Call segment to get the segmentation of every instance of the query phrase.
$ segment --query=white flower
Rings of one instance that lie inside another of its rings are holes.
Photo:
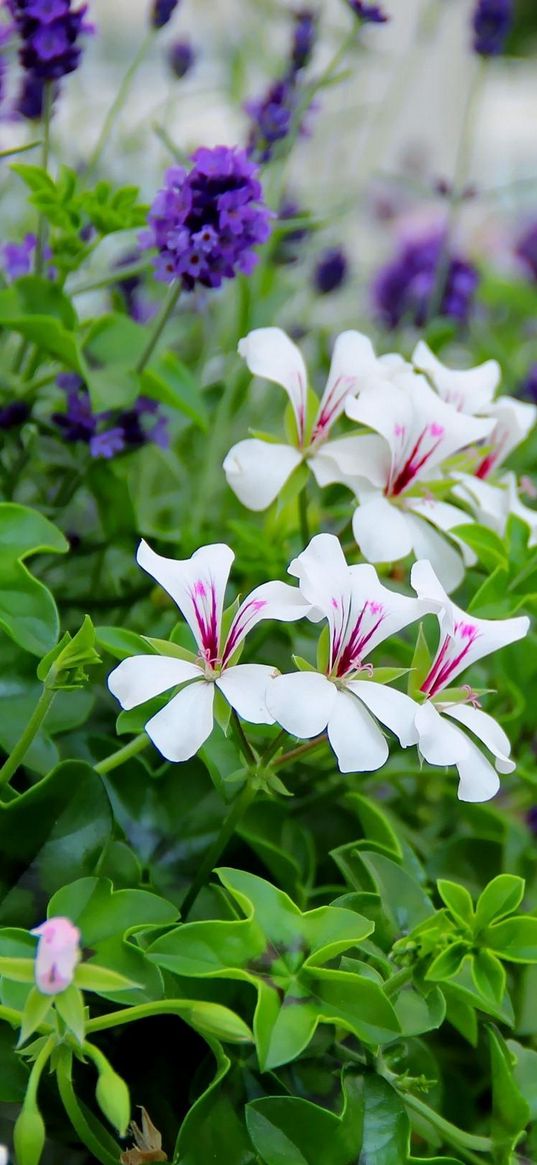
[[[265,703],[265,691],[275,672],[270,666],[255,664],[233,664],[235,653],[248,632],[261,620],[271,618],[282,621],[291,621],[307,614],[309,606],[298,590],[282,582],[269,582],[258,587],[239,606],[226,637],[222,636],[222,618],[225,591],[234,554],[226,544],[214,544],[199,549],[188,560],[178,561],[159,556],[142,540],[137,553],[137,561],[173,598],[192,630],[198,649],[198,658],[192,661],[174,657],[151,654],[124,659],[108,678],[109,689],[126,710],[180,685],[181,689],[146,725],[146,732],[162,755],[171,761],[184,761],[193,756],[209,736],[213,726],[213,707],[216,687],[242,718],[253,723],[274,723]]]
[[[369,562],[392,562],[413,553],[417,558],[429,558],[449,591],[461,583],[465,562],[470,560],[465,550],[461,555],[454,545],[436,532],[435,525],[445,534],[454,526],[469,521],[468,514],[432,495],[435,484],[442,479],[442,464],[456,452],[488,436],[494,425],[493,420],[473,418],[460,413],[440,399],[421,376],[404,371],[392,382],[381,382],[366,386],[357,399],[348,399],[345,410],[348,416],[378,433],[378,437],[368,435],[354,438],[361,443],[359,458],[340,458],[343,477],[334,462],[332,479],[352,485],[361,504],[353,516],[353,533],[364,556]]]
[[[471,474],[454,474],[457,483],[452,492],[454,496],[468,504],[471,508],[477,522],[490,528],[503,537],[509,516],[513,514],[523,520],[530,527],[529,547],[537,546],[537,511],[525,505],[519,498],[516,478],[513,472],[501,476],[496,485]]]
[[[276,498],[293,471],[306,459],[315,474],[320,449],[326,440],[333,424],[343,411],[346,398],[357,393],[378,365],[370,340],[356,331],[343,332],[336,340],[328,380],[312,426],[308,419],[308,383],[306,367],[299,349],[279,327],[267,327],[251,331],[239,344],[239,352],[246,360],[249,370],[255,375],[277,383],[285,389],[293,409],[296,431],[296,444],[274,443],[256,438],[246,439],[233,446],[226,457],[223,466],[228,483],[241,502],[251,510],[260,511],[266,509]],[[332,455],[337,458],[337,441]]]
[[[537,418],[537,408],[534,404],[517,400],[507,394],[494,401],[494,394],[500,382],[501,370],[496,360],[490,360],[469,370],[453,370],[443,365],[422,340],[413,352],[413,362],[417,368],[426,373],[440,396],[458,410],[466,414],[479,415],[494,418],[495,424],[486,441],[486,447],[482,457],[478,455],[474,473],[480,478],[486,478],[500,467],[512,451],[527,437]]]
[[[321,534],[313,538],[306,550],[290,563],[289,572],[299,579],[301,593],[312,607],[309,617],[315,621],[327,618],[329,630],[329,654],[325,671],[302,671],[277,677],[267,690],[267,704],[276,721],[295,737],[312,738],[326,730],[341,772],[372,771],[383,765],[388,756],[388,744],[376,721],[386,725],[395,733],[404,748],[417,742],[415,723],[416,705],[407,695],[365,677],[373,672],[372,666],[364,662],[375,647],[432,608],[422,601],[400,595],[381,585],[374,567],[367,564],[348,566],[337,538],[329,534]]]
[[[458,794],[461,800],[478,802],[490,799],[499,789],[498,773],[510,773],[516,766],[510,759],[510,743],[504,731],[494,719],[479,708],[470,687],[464,700],[450,700],[447,687],[471,664],[491,653],[525,636],[529,628],[529,618],[521,617],[499,620],[482,620],[469,615],[450,601],[429,563],[422,561],[412,567],[411,580],[418,597],[435,608],[440,627],[440,640],[435,658],[420,688],[426,698],[417,712],[415,722],[419,735],[419,751],[431,765],[457,765],[460,780]],[[457,725],[462,725],[485,746],[495,759],[495,769],[477,746]]]

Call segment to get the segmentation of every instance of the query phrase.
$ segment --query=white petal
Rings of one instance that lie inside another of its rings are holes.
[[[499,790],[500,782],[497,774],[488,760],[471,741],[467,739],[467,750],[465,754],[457,764],[459,776],[458,798],[463,801],[473,803],[479,803],[491,799]]]
[[[310,738],[322,733],[326,727],[336,699],[337,691],[335,685],[324,676],[316,672],[298,672],[276,677],[268,686],[266,696],[268,708],[276,721],[291,734],[300,738]]]
[[[512,772],[517,765],[510,758],[511,745],[509,739],[503,729],[494,718],[480,709],[474,708],[467,704],[460,704],[452,705],[447,703],[444,708],[444,714],[449,715],[470,730],[480,740],[496,759],[496,768],[503,773]]]
[[[407,514],[380,494],[373,499],[362,504],[355,510],[352,523],[354,537],[364,557],[370,562],[392,562],[407,556],[412,551],[412,536]]]
[[[320,486],[324,486],[333,482],[342,482],[352,488],[356,488],[356,483],[363,479],[378,488],[383,488],[389,477],[391,461],[388,445],[383,438],[369,434],[342,437],[321,446],[309,462],[311,468]]]
[[[449,598],[428,559],[422,559],[415,562],[412,567],[410,577],[411,585],[420,599],[431,603],[432,609],[438,616],[441,626],[448,630],[453,628],[455,606]]]
[[[448,592],[456,589],[463,580],[465,571],[462,557],[454,545],[441,535],[426,521],[409,512],[407,516],[410,527],[413,549],[417,559],[428,559],[441,582]]]
[[[475,367],[464,370],[453,370],[442,363],[432,352],[424,341],[420,341],[414,351],[412,358],[415,367],[426,373],[441,397],[460,411],[473,414],[482,412],[492,401],[501,376],[500,366],[496,360],[489,360]]]
[[[487,409],[487,416],[497,419],[491,438],[492,451],[485,459],[479,471],[482,476],[501,465],[515,448],[526,438],[533,427],[537,418],[537,406],[531,403],[517,400],[510,396],[505,396],[499,398],[494,404]]]
[[[384,736],[361,702],[352,693],[339,690],[328,722],[328,736],[337,758],[340,772],[360,772],[373,771],[381,767],[388,758],[389,750]]]
[[[387,685],[363,680],[349,682],[347,686],[355,695],[365,703],[372,713],[396,735],[403,747],[407,747],[418,742],[418,734],[415,724],[416,713],[419,706],[407,695]]]
[[[302,457],[300,452],[288,445],[271,443],[255,438],[240,441],[230,449],[223,463],[224,470],[228,484],[242,504],[254,511],[261,511],[267,508],[276,498],[293,471],[301,463]]]
[[[419,751],[429,764],[444,766],[457,764],[465,754],[468,743],[466,738],[462,732],[443,718],[431,701],[427,700],[417,709],[415,724],[419,737]]]
[[[233,552],[226,544],[214,544],[202,547],[186,560],[175,560],[160,556],[142,540],[137,553],[137,561],[173,598],[191,628],[197,643],[208,659],[218,658],[222,611],[226,586],[234,556]]]
[[[413,417],[413,406],[406,394],[398,386],[387,381],[381,381],[365,388],[358,398],[347,399],[345,411],[349,418],[379,433],[386,440],[393,455],[396,442],[395,430],[410,429]]]
[[[245,360],[252,374],[279,384],[285,389],[292,404],[296,419],[300,442],[304,435],[307,399],[307,371],[300,351],[283,330],[277,327],[267,327],[254,330],[239,342],[238,351]]]
[[[426,519],[440,530],[449,533],[455,526],[473,524],[473,518],[465,511],[452,504],[427,497],[422,498],[409,498],[405,503],[408,510]],[[473,550],[462,542],[454,535],[453,540],[459,548],[464,562],[466,566],[475,565],[477,557]]]
[[[347,397],[356,395],[376,366],[377,362],[372,344],[368,337],[356,331],[350,330],[339,335],[334,347],[328,381],[320,403],[318,415],[313,429],[312,440],[328,430],[342,411]]]
[[[237,711],[238,715],[251,723],[270,724],[274,723],[274,719],[268,709],[266,699],[267,687],[278,674],[275,669],[267,665],[251,664],[244,664],[227,668],[215,682],[233,708]]]
[[[286,622],[294,621],[307,615],[310,609],[310,604],[299,589],[279,581],[272,581],[255,588],[239,607],[231,625],[223,653],[224,664],[230,659],[237,647],[252,628],[263,619],[270,619]]]
[[[213,719],[214,684],[203,680],[183,688],[165,707],[149,720],[145,727],[148,735],[158,750],[167,760],[177,762],[185,761],[195,755],[212,731]]]
[[[124,660],[112,671],[108,678],[108,687],[112,694],[117,698],[124,709],[131,709],[177,685],[199,677],[201,673],[200,667],[193,663],[172,657],[154,655],[133,656]]]
[[[465,502],[470,506],[477,521],[491,528],[502,536],[510,510],[510,501],[508,491],[501,486],[495,485],[474,475],[460,473],[455,475],[457,483],[452,490],[453,496]]]

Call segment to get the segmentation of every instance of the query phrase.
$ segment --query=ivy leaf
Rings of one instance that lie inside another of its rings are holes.
[[[254,1146],[267,1165],[345,1165],[358,1159],[362,1140],[363,1104],[361,1096],[361,1079],[349,1076],[343,1080],[344,1106],[340,1116],[305,1099],[287,1096],[263,1097],[246,1105],[246,1124]]]
[[[462,885],[443,879],[438,879],[437,886],[439,894],[452,916],[466,929],[473,930],[474,916],[473,901],[467,889]]]
[[[475,924],[477,929],[481,929],[515,911],[523,899],[525,888],[524,879],[510,874],[500,874],[489,882],[479,897],[476,908]]]
[[[492,1089],[492,1134],[495,1144],[505,1151],[504,1161],[510,1160],[510,1154],[516,1146],[530,1119],[530,1109],[516,1082],[513,1070],[514,1058],[499,1031],[491,1025],[488,1030],[491,1065]]]
[[[27,558],[38,553],[65,553],[69,547],[62,533],[41,514],[27,507],[14,503],[0,503],[0,627],[23,649],[40,657],[53,647],[58,637],[59,621],[57,609],[53,597],[44,584],[33,577],[24,564]]]
[[[502,959],[511,962],[528,963],[537,962],[537,918],[528,916],[516,916],[490,926],[483,931],[482,938],[482,943],[492,950],[498,952]]]
[[[361,1165],[407,1165],[409,1133],[409,1121],[403,1104],[399,1096],[387,1081],[376,1075],[367,1075],[364,1082],[364,1128],[362,1148],[360,1159]]]

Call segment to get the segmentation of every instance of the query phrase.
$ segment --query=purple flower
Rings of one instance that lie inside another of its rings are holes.
[[[44,80],[29,71],[23,75],[20,92],[16,101],[16,111],[29,120],[37,120],[41,118],[43,113],[44,97]]]
[[[6,0],[13,17],[20,40],[19,58],[27,76],[18,103],[18,110],[25,116],[35,117],[37,111],[42,110],[42,86],[44,82],[57,80],[74,71],[78,66],[81,56],[80,36],[94,30],[85,20],[87,5],[74,9],[71,0]]]
[[[537,836],[537,806],[533,804],[526,814],[526,822],[531,833],[535,836]]]
[[[291,52],[291,67],[293,71],[297,71],[305,67],[310,61],[315,43],[317,28],[317,18],[315,13],[308,8],[295,12],[295,24]]]
[[[533,281],[537,281],[537,221],[526,229],[519,239],[516,245],[516,253],[524,265],[527,274]]]
[[[21,243],[9,242],[3,245],[0,250],[2,266],[7,280],[10,282],[31,273],[37,239],[34,234],[28,233]]]
[[[246,102],[244,107],[252,122],[249,133],[247,146],[248,154],[260,162],[266,162],[272,157],[274,145],[288,136],[292,126],[293,114],[296,107],[296,96],[294,80],[290,78],[273,82],[263,97]]]
[[[167,420],[161,413],[159,403],[141,395],[130,409],[123,411],[117,410],[94,413],[86,386],[80,377],[73,373],[62,373],[57,378],[57,384],[66,394],[66,410],[52,415],[52,420],[60,430],[65,440],[71,443],[82,442],[88,446],[92,458],[110,459],[130,448],[140,447],[148,443],[156,444],[163,448],[168,447]]]
[[[418,328],[424,326],[435,307],[434,299],[440,289],[440,301],[436,306],[436,315],[448,316],[462,324],[467,321],[472,309],[479,278],[476,268],[461,256],[451,253],[446,254],[444,248],[445,240],[441,231],[405,241],[399,254],[378,273],[373,286],[373,300],[376,313],[388,328],[395,328],[402,322],[414,323]]]
[[[381,6],[377,4],[364,3],[362,0],[346,0],[355,15],[364,23],[384,23],[390,19],[384,12]]]
[[[257,177],[257,168],[241,149],[219,146],[212,149],[201,147],[192,156],[193,167],[188,171],[176,165],[165,174],[165,186],[156,196],[149,215],[149,229],[141,234],[139,241],[142,247],[156,247],[155,273],[158,280],[169,283],[179,278],[185,290],[191,290],[198,284],[208,287],[219,287],[224,279],[233,278],[238,272],[249,274],[258,259],[253,248],[266,241],[269,235],[271,214],[262,201],[263,192]]]
[[[319,294],[328,294],[339,288],[345,282],[348,271],[348,262],[345,254],[340,247],[333,247],[326,250],[320,257],[315,267],[313,278],[315,288]]]
[[[526,376],[519,389],[519,395],[528,399],[537,404],[537,363],[531,366]]]
[[[477,0],[472,22],[474,36],[473,43],[474,50],[478,55],[486,57],[500,55],[503,51],[505,43],[513,22],[513,5],[512,0]]]
[[[118,453],[122,452],[125,447],[125,438],[122,428],[118,427],[114,427],[96,434],[90,438],[89,445],[90,453],[93,458],[111,459]]]
[[[26,402],[15,400],[0,408],[0,430],[6,430],[17,427],[25,422],[29,417],[31,413],[30,407]]]
[[[165,26],[170,20],[178,4],[178,0],[153,0],[151,15],[151,23],[154,28],[159,29]]]
[[[175,42],[170,46],[168,54],[168,59],[171,70],[178,79],[182,79],[190,71],[194,64],[196,59],[196,53],[191,43],[186,40],[180,40]]]

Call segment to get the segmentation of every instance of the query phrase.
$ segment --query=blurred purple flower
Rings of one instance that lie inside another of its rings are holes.
[[[174,12],[178,5],[179,0],[153,0],[151,14],[151,23],[154,28],[159,29],[165,26],[170,20]]]
[[[246,101],[244,108],[251,119],[251,123],[247,146],[248,154],[260,162],[266,162],[271,158],[275,144],[288,136],[292,126],[293,114],[296,107],[296,93],[293,79],[286,78],[272,83],[262,98]]]
[[[191,43],[186,40],[178,40],[170,46],[168,54],[168,59],[171,70],[178,79],[184,78],[194,65],[196,58],[196,53]]]
[[[42,117],[44,101],[44,83],[43,79],[30,72],[23,74],[21,86],[16,102],[16,111],[28,120],[38,120]]]
[[[517,255],[522,261],[526,270],[526,273],[532,280],[537,281],[537,222],[534,222],[525,230],[518,240],[515,250]]]
[[[526,376],[519,389],[519,395],[537,404],[537,362],[530,367]]]
[[[348,272],[348,263],[346,255],[340,247],[326,249],[318,260],[314,269],[313,278],[314,287],[319,294],[328,294],[336,290],[345,282]]]
[[[131,408],[123,411],[117,410],[94,413],[86,386],[80,377],[72,373],[62,373],[57,378],[57,384],[66,394],[66,411],[53,414],[51,419],[61,431],[65,440],[71,443],[82,442],[88,445],[92,458],[110,459],[129,448],[133,448],[152,443],[164,448],[168,446],[167,419],[162,415],[158,402],[141,395]]]
[[[2,267],[7,280],[11,282],[20,277],[30,274],[32,268],[33,258],[38,240],[34,234],[28,233],[20,243],[12,242],[5,243],[0,249]]]
[[[114,427],[97,433],[90,438],[89,445],[91,456],[96,459],[101,458],[109,460],[119,453],[123,451],[125,447],[125,439],[123,431],[120,427]]]
[[[156,247],[159,253],[155,262],[156,279],[169,283],[180,279],[185,290],[191,290],[198,284],[212,288],[220,286],[224,279],[233,278],[239,273],[250,274],[258,259],[253,248],[266,241],[269,235],[271,213],[263,203],[263,191],[257,176],[257,168],[241,149],[219,146],[212,149],[201,147],[192,156],[193,168],[189,171],[179,166],[172,167],[165,175],[165,186],[156,195],[149,216],[149,228],[140,235],[141,247]]]
[[[467,322],[472,309],[479,278],[476,268],[462,256],[445,252],[445,240],[442,232],[434,232],[404,242],[398,255],[377,273],[372,290],[374,307],[377,315],[388,328],[395,328],[402,322],[410,322],[419,328],[425,325],[433,309],[438,316],[447,316],[462,324]],[[435,308],[434,299],[440,289],[440,301]]]
[[[474,36],[473,45],[474,50],[478,55],[486,57],[500,55],[503,51],[505,43],[513,22],[513,5],[512,0],[477,0],[472,22]]]
[[[362,2],[362,0],[347,0],[348,4],[356,16],[364,23],[383,23],[388,22],[389,18],[380,5]]]
[[[94,30],[85,20],[87,4],[73,10],[72,0],[7,0],[7,5],[14,19],[21,41],[19,57],[23,68],[33,76],[44,81],[56,80],[74,71],[78,66],[81,55],[80,36]]]
[[[31,413],[30,405],[23,401],[15,400],[0,408],[0,430],[7,430],[18,426],[24,423],[29,417]]]
[[[295,12],[294,17],[295,22],[291,50],[291,67],[292,71],[300,70],[309,64],[315,44],[317,29],[317,18],[316,13],[309,9],[303,9]]]

